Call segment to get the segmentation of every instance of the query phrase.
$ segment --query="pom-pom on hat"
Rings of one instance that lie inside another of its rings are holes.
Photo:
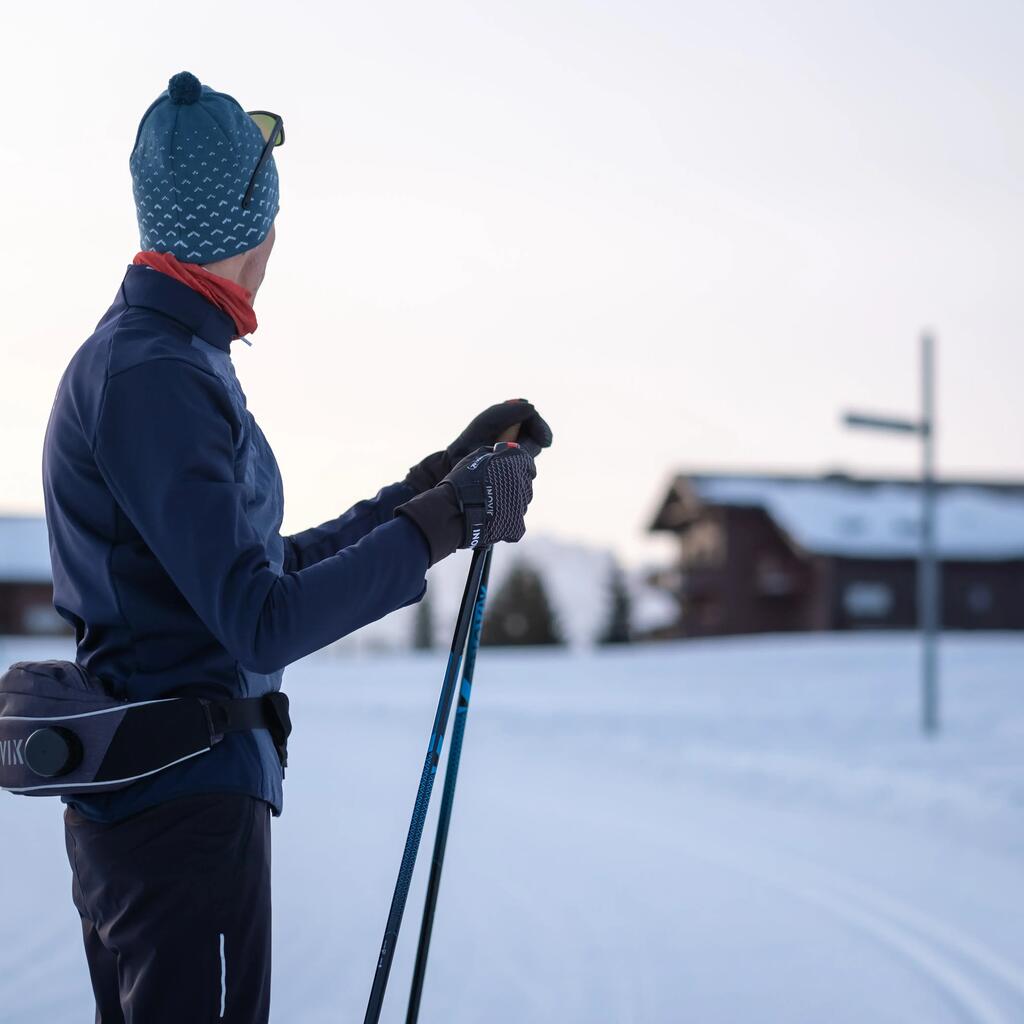
[[[279,182],[272,154],[258,174],[250,204],[242,209],[242,199],[266,143],[260,129],[233,97],[205,87],[191,72],[183,71],[171,77],[167,88],[143,115],[129,161],[139,226],[141,250],[171,253],[181,261],[202,264],[221,260],[256,247],[267,237],[278,209]]]

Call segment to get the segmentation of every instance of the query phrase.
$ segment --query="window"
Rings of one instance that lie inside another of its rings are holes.
[[[977,582],[970,585],[967,590],[966,597],[967,606],[970,613],[976,616],[984,616],[992,610],[994,603],[994,598],[991,586],[985,583]]]
[[[713,520],[707,519],[696,523],[681,535],[681,560],[683,565],[689,568],[716,568],[722,566],[726,559],[726,534],[721,524]]]
[[[22,629],[25,634],[39,634],[43,635],[63,632],[67,625],[50,604],[32,604],[25,608],[22,614]]]
[[[786,597],[794,594],[797,589],[797,582],[792,572],[788,571],[786,567],[777,556],[770,555],[763,555],[757,560],[756,571],[756,586],[758,594],[765,597]]]
[[[906,516],[895,519],[892,524],[893,531],[898,537],[919,538],[922,532],[922,524],[919,518]]]
[[[886,617],[893,609],[894,599],[891,587],[886,583],[875,581],[856,581],[847,585],[843,593],[843,605],[847,614],[853,618],[866,619],[880,619]]]
[[[839,523],[839,528],[842,533],[851,537],[864,535],[867,530],[867,523],[864,517],[859,515],[847,515],[840,518]]]

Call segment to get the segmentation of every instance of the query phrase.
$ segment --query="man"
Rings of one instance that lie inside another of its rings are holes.
[[[43,468],[56,608],[76,629],[77,661],[119,697],[135,702],[182,694],[207,698],[258,697],[278,691],[285,665],[424,595],[426,568],[461,547],[521,538],[535,474],[533,457],[552,440],[547,425],[527,401],[504,402],[481,413],[452,444],[415,465],[406,478],[319,527],[282,538],[283,486],[271,448],[248,409],[230,359],[230,343],[257,328],[252,306],[274,244],[279,182],[272,150],[285,141],[282,118],[266,112],[246,113],[239,104],[183,71],[142,117],[130,160],[142,245],[109,310],[72,359],[59,386],[46,435]],[[270,991],[270,815],[282,811],[283,757],[269,730],[258,728],[229,734],[211,750],[116,792],[66,798],[66,839],[99,1023],[174,1024],[219,1020],[257,1024],[268,1019]],[[523,446],[489,450],[503,432],[517,424]]]

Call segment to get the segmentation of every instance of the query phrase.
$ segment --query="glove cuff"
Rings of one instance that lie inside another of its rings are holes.
[[[453,464],[446,450],[442,450],[431,454],[410,469],[403,482],[408,486],[418,495],[428,491],[439,483],[451,471]]]
[[[464,518],[451,486],[437,486],[425,491],[395,509],[395,515],[405,515],[418,527],[426,539],[429,549],[431,566],[456,551],[463,543],[465,531]]]

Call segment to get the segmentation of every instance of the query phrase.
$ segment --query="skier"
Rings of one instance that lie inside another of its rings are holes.
[[[279,182],[273,152],[285,141],[283,120],[269,111],[246,112],[235,100],[182,71],[142,117],[129,161],[142,244],[109,310],[71,360],[58,389],[45,438],[43,469],[56,609],[75,628],[78,664],[122,699],[138,701],[185,695],[223,699],[276,694],[285,665],[424,595],[426,569],[461,547],[521,539],[535,471],[533,457],[551,443],[551,430],[529,402],[498,403],[477,416],[454,442],[415,465],[406,476],[328,523],[282,538],[283,491],[277,462],[247,405],[231,361],[230,344],[257,329],[253,307],[275,239]],[[270,816],[281,814],[284,740],[266,728],[229,733],[211,750],[116,791],[64,797],[66,842],[99,1024],[181,1024],[186,1021],[266,1022],[270,1003]],[[517,424],[521,446],[491,450],[502,434]]]

